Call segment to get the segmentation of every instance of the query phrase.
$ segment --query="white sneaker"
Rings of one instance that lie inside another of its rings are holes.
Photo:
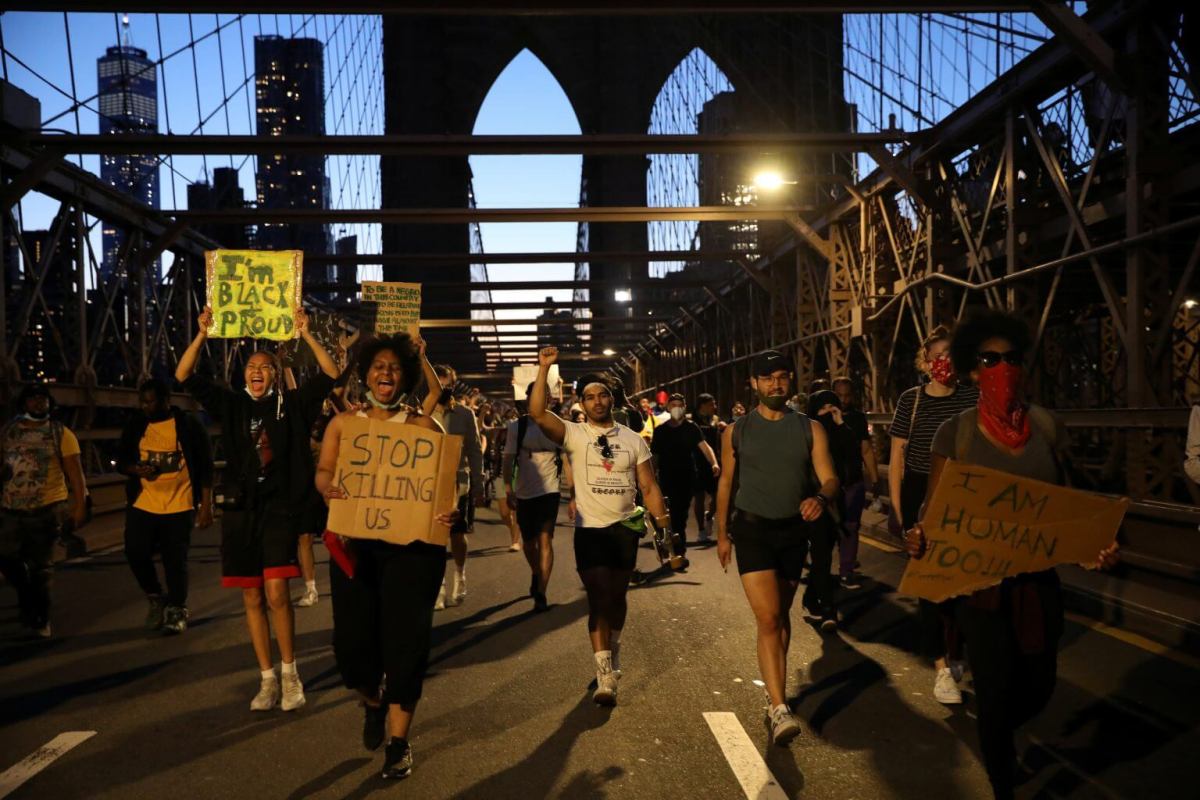
[[[611,670],[604,672],[598,671],[596,676],[597,682],[597,687],[593,693],[592,699],[595,703],[605,706],[615,706],[617,702],[618,682],[617,674]]]
[[[446,607],[446,592],[445,581],[443,580],[434,606],[434,610],[444,610]]]
[[[275,678],[263,678],[260,685],[260,689],[251,702],[250,707],[251,711],[268,711],[274,708],[279,701],[280,697],[279,681]]]
[[[800,723],[787,705],[781,704],[768,709],[767,716],[771,729],[772,742],[777,745],[785,745],[802,732]]]
[[[467,592],[465,575],[461,575],[456,573],[453,580],[452,589],[449,600],[451,605],[460,605],[464,600]]]
[[[305,705],[306,699],[303,690],[303,685],[297,673],[282,674],[282,692],[281,709],[286,712],[295,710]]]
[[[511,552],[518,552],[522,550],[522,545],[517,542],[513,542],[508,549],[510,553]]]
[[[306,588],[305,593],[294,603],[298,607],[311,607],[317,605],[319,598],[319,593],[314,589],[310,590]]]
[[[961,692],[957,686],[950,668],[945,666],[937,671],[934,687],[934,697],[939,703],[950,705],[963,703]]]

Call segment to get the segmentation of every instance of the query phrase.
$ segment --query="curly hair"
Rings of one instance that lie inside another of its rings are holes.
[[[356,360],[356,371],[361,383],[365,386],[368,372],[373,361],[378,354],[384,351],[390,351],[397,356],[401,364],[402,378],[398,394],[410,394],[422,377],[419,352],[411,336],[407,333],[402,332],[366,341],[361,347]]]
[[[926,361],[928,360],[928,353],[931,347],[938,342],[943,341],[948,341],[952,339],[950,330],[945,325],[939,325],[930,331],[929,333],[922,341],[921,347],[917,350],[914,361],[916,368],[919,373],[927,373]]]
[[[1015,315],[994,309],[982,309],[970,313],[964,321],[958,325],[950,345],[950,356],[956,371],[961,377],[969,374],[977,365],[979,349],[985,341],[991,338],[1001,338],[1009,342],[1014,350],[1026,355],[1032,346],[1032,335],[1026,323]]]

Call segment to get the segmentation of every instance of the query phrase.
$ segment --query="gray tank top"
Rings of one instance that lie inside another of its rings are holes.
[[[813,495],[818,487],[812,485],[811,449],[812,441],[811,420],[806,415],[789,411],[778,421],[769,421],[756,411],[750,412],[736,423],[733,439],[737,460],[737,490],[734,502],[736,508],[769,519],[789,518],[798,515],[801,501]]]

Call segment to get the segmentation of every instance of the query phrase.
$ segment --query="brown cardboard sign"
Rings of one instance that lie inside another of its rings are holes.
[[[1062,563],[1094,563],[1100,551],[1112,544],[1130,503],[1129,498],[1112,498],[1020,477],[984,467],[948,460],[921,521],[928,545],[922,559],[910,559],[897,591],[938,602],[997,584],[1007,576],[1044,570]]]
[[[449,527],[436,522],[435,514],[453,511],[457,502],[455,476],[461,455],[462,437],[443,434],[419,426],[360,417],[347,417],[342,426],[334,484],[346,493],[347,499],[331,499],[329,506],[328,530],[347,537],[375,539],[403,545],[416,540],[443,545],[449,542]]]
[[[364,308],[370,306],[374,313],[373,329],[376,334],[383,335],[405,332],[416,338],[419,334],[422,291],[421,283],[362,281],[361,286],[361,298]]]

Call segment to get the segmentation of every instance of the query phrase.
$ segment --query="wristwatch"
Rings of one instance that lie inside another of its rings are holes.
[[[825,508],[827,508],[830,502],[830,499],[824,495],[819,492],[814,495],[814,496],[817,501]]]

